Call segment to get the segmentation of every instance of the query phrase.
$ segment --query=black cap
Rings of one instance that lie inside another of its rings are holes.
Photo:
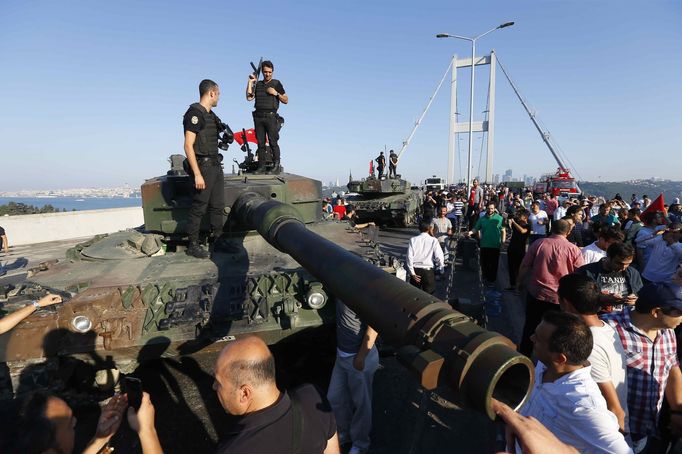
[[[664,308],[674,308],[682,311],[682,286],[669,282],[656,284],[652,283],[647,284],[639,291],[636,305],[638,309],[642,309],[649,310],[657,307]]]

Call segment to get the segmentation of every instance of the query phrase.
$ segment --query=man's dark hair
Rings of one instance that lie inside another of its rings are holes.
[[[616,242],[610,245],[607,249],[607,258],[616,258],[625,259],[630,258],[635,256],[635,252],[634,248],[631,244],[627,243]]]
[[[275,363],[273,355],[269,353],[268,358],[256,360],[236,360],[230,363],[228,371],[230,381],[237,387],[247,383],[257,387],[269,383],[275,383]]]
[[[568,365],[583,365],[587,360],[593,348],[593,337],[591,331],[584,321],[577,316],[569,313],[557,311],[548,311],[543,316],[543,321],[554,326],[556,328],[549,338],[548,347],[550,352],[565,354]]]
[[[564,276],[559,280],[558,295],[563,299],[569,302],[575,308],[577,312],[583,315],[593,315],[597,314],[601,307],[599,300],[600,295],[600,291],[596,281],[587,276],[579,274],[569,274]]]
[[[274,66],[272,62],[268,60],[264,60],[262,63],[261,68],[267,67],[274,71]]]
[[[214,81],[207,79],[205,79],[200,82],[199,87],[200,97],[202,97],[210,91],[215,89],[218,85]]]
[[[570,207],[569,207],[566,212],[566,216],[570,218],[570,217],[574,216],[576,212],[581,211],[582,211],[582,207],[579,205],[574,205]]]
[[[19,405],[14,423],[15,429],[13,434],[11,434],[9,445],[2,450],[8,454],[39,454],[56,447],[56,437],[55,428],[51,421],[45,416],[46,409],[48,401],[53,396],[43,391],[35,391],[25,396],[18,404]]]
[[[619,227],[604,227],[599,230],[598,237],[607,240],[622,242],[625,238],[623,232]]]
[[[430,221],[426,220],[421,220],[419,224],[419,231],[423,233],[423,232],[427,232],[429,229],[431,224]]]
[[[638,217],[641,213],[641,209],[637,208],[630,208],[628,211],[628,213],[632,215],[637,215]]]
[[[571,229],[571,225],[568,221],[563,219],[560,219],[552,223],[551,232],[558,235],[567,235]]]
[[[647,211],[642,215],[641,219],[646,225],[653,223],[656,218],[658,214],[657,212],[653,211]]]
[[[514,217],[516,220],[520,219],[521,216],[529,216],[530,214],[530,213],[527,209],[523,208],[519,209],[515,212]]]

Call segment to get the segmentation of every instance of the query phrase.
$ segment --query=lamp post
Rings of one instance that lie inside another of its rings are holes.
[[[473,111],[474,93],[475,55],[476,41],[480,38],[498,29],[505,28],[514,25],[514,22],[506,22],[473,38],[456,35],[441,33],[436,35],[437,38],[455,38],[469,41],[472,43],[471,62],[471,73],[470,96],[469,135],[468,147],[467,174],[467,199],[469,196],[471,185],[471,167],[473,140]],[[453,71],[457,70],[453,67]]]

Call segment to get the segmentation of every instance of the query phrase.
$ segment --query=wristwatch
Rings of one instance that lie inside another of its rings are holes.
[[[36,300],[32,300],[31,302],[32,304],[36,309],[37,310],[41,308],[41,306],[40,306],[38,301]]]

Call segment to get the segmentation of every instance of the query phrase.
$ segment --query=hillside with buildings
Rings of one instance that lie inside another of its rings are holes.
[[[682,198],[682,181],[664,180],[653,178],[651,179],[632,180],[623,182],[579,182],[581,189],[587,194],[612,198],[617,193],[621,195],[624,200],[629,201],[633,192],[639,198],[647,194],[652,200],[662,193],[664,196],[665,203],[671,204],[674,198]]]

